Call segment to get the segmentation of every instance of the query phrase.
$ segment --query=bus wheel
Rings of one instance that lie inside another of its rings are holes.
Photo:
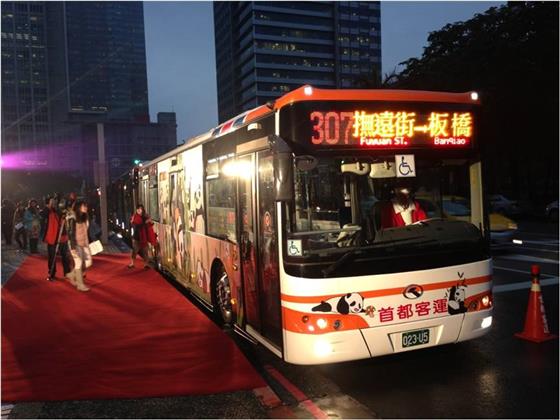
[[[215,284],[215,301],[219,310],[219,315],[221,315],[221,321],[225,324],[230,324],[232,320],[232,317],[231,292],[229,279],[226,272],[222,269],[223,270],[218,280]]]

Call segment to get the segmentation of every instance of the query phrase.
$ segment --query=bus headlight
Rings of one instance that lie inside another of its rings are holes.
[[[492,316],[489,316],[484,318],[481,323],[481,328],[485,329],[486,328],[490,327],[492,324]]]
[[[322,357],[326,356],[330,353],[332,353],[333,349],[331,344],[325,341],[321,340],[320,340],[315,343],[314,351],[315,349],[315,354],[320,357]]]
[[[328,324],[326,320],[322,318],[319,318],[317,321],[317,325],[320,329],[324,329],[326,328]]]

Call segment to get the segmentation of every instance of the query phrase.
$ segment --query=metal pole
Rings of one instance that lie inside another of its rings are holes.
[[[107,175],[105,157],[105,148],[104,127],[104,123],[97,123],[97,133],[98,155],[98,164],[100,200],[100,212],[99,219],[101,230],[101,242],[105,244],[108,240],[107,206]]]

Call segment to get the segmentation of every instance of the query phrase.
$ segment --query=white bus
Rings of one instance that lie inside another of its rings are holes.
[[[489,231],[482,185],[482,172],[478,141],[477,94],[387,90],[320,90],[306,85],[266,105],[244,113],[135,170],[136,202],[143,203],[154,221],[159,240],[158,265],[239,332],[260,343],[286,361],[295,364],[318,364],[360,359],[468,340],[487,333],[492,322],[492,266],[489,250]],[[451,211],[455,200],[461,203],[462,212]]]

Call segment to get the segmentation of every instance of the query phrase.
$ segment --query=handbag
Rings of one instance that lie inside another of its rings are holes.
[[[85,260],[84,261],[85,267],[86,269],[92,266],[92,255],[91,251],[88,246],[88,248],[83,248],[84,252],[84,256]]]
[[[101,241],[97,240],[89,244],[89,249],[91,253],[91,255],[96,255],[101,252],[103,251],[103,247],[101,243]]]

